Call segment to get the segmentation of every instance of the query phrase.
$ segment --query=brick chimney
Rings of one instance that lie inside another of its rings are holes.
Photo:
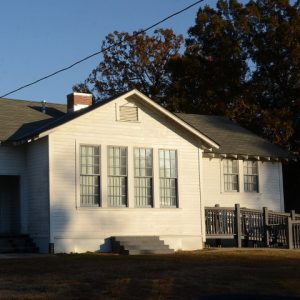
[[[92,94],[84,93],[80,93],[74,92],[68,95],[67,96],[67,108],[68,112],[73,112],[89,106],[93,104],[93,99]]]

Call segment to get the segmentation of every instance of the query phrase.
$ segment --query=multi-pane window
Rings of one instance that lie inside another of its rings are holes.
[[[108,200],[109,206],[127,206],[127,147],[121,147],[109,146],[108,149]]]
[[[153,192],[152,188],[153,184],[152,171],[152,149],[140,148],[134,148],[134,173],[135,179],[134,177],[135,197],[135,207],[153,207]]]
[[[258,165],[257,161],[244,161],[244,191],[247,192],[258,192]]]
[[[239,177],[238,164],[238,160],[223,159],[223,164],[224,184],[224,191],[239,191],[239,182],[238,175]]]
[[[176,150],[159,150],[159,167],[160,167],[159,171],[160,177],[160,207],[177,207],[177,163]]]
[[[99,146],[85,145],[81,145],[80,148],[80,202],[81,206],[100,206],[100,150]]]

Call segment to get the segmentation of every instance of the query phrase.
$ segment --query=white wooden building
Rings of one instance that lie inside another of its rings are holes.
[[[205,240],[204,206],[232,206],[236,203],[248,208],[260,208],[267,205],[269,209],[284,211],[281,160],[288,158],[288,153],[222,117],[179,114],[170,113],[138,91],[132,90],[118,97],[93,105],[91,95],[74,93],[68,96],[68,112],[65,105],[6,99],[0,99],[0,141],[0,234],[29,234],[42,252],[47,252],[50,245],[57,252],[110,251],[108,240],[111,236],[158,236],[174,249],[190,250],[201,249]]]

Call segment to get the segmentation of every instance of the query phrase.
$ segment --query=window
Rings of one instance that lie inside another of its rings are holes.
[[[108,202],[110,206],[127,206],[127,147],[121,147],[109,146],[108,149]]]
[[[160,184],[160,207],[177,207],[177,163],[176,150],[159,150]]]
[[[244,161],[244,191],[247,192],[258,192],[258,163],[255,161]]]
[[[99,146],[81,145],[80,148],[80,206],[100,206],[100,150]]]
[[[134,177],[135,191],[135,207],[153,207],[153,194],[152,185],[153,180],[152,176],[152,149],[140,148],[136,148],[134,151],[134,173],[135,179]]]
[[[238,177],[239,173],[238,168],[238,160],[232,160],[227,159],[223,160],[223,164],[224,184],[224,191],[239,191],[239,181]]]

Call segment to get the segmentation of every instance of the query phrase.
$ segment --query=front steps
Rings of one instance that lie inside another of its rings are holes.
[[[127,255],[136,255],[159,254],[169,254],[174,253],[174,250],[169,248],[170,247],[163,242],[165,241],[160,240],[158,236],[113,236],[111,240],[112,251],[116,253]]]
[[[12,235],[10,236],[0,236],[0,253],[37,253],[38,249],[32,240],[28,235]]]

